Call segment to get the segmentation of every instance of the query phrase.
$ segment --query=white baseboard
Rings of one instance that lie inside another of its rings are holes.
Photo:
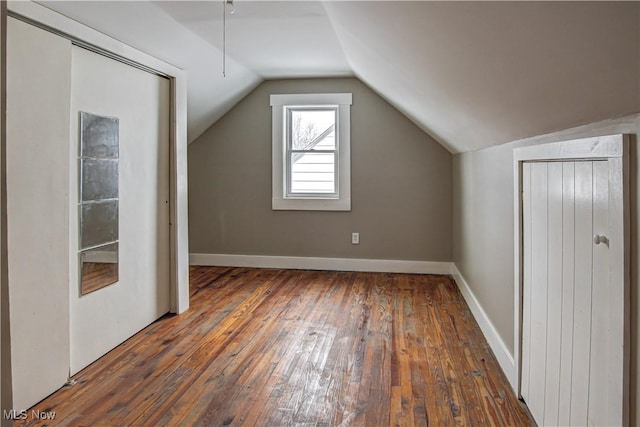
[[[476,321],[480,327],[499,364],[506,376],[514,391],[517,386],[517,368],[513,356],[510,352],[489,318],[476,298],[468,284],[454,263],[451,263],[451,273],[459,288]]]
[[[191,253],[190,258],[190,265],[268,268],[297,269],[343,271],[381,272],[398,273],[435,274],[451,274],[452,263],[446,262],[361,259],[338,258],[302,257],[248,255],[213,254],[203,254]]]

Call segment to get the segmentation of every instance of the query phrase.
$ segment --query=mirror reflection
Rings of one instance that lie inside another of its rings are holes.
[[[80,258],[82,285],[82,294],[86,294],[118,281],[118,243],[112,244],[93,249],[85,250],[80,253]]]
[[[89,201],[109,199],[118,199],[118,159],[82,159],[81,164],[82,171],[81,194],[81,201]]]
[[[82,158],[109,159],[117,159],[119,156],[119,120],[116,118],[96,115],[91,113],[81,112],[81,140],[80,154]]]
[[[115,118],[80,112],[79,198],[79,236],[80,294],[84,295],[114,283],[118,281],[119,237],[118,229],[119,193],[119,120]]]
[[[86,249],[97,246],[116,241],[118,240],[118,200],[89,203],[82,203],[80,214],[81,220],[81,249]]]

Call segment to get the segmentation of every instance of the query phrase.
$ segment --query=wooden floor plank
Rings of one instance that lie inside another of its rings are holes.
[[[56,412],[55,420],[16,420],[15,426],[221,426],[363,426],[534,425],[526,408],[515,397],[452,278],[445,276],[210,267],[191,267],[191,309],[180,316],[166,315],[73,377],[78,384],[60,390],[31,409]]]

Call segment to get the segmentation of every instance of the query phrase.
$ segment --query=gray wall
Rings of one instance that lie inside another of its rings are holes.
[[[640,179],[637,172],[640,156],[636,143],[640,129],[640,118],[631,117],[593,124],[547,136],[542,136],[483,150],[455,155],[453,168],[454,214],[454,241],[453,260],[507,346],[513,354],[514,342],[514,199],[513,147],[607,134],[628,133],[637,135],[632,142],[631,159],[631,233],[632,244],[631,259],[632,268],[631,292],[631,425],[640,425],[640,419],[636,410],[640,407],[640,399],[638,363],[638,342],[640,338],[640,325],[637,313],[640,303],[638,268],[640,257],[637,250],[640,233],[637,204],[640,199]]]
[[[417,260],[432,261],[450,261],[452,248],[452,155],[356,78],[266,81],[189,146],[189,194],[190,252],[195,253]],[[351,112],[352,212],[272,211],[271,206],[271,109],[269,103],[270,93],[353,92]],[[351,232],[360,232],[361,245],[351,245]]]

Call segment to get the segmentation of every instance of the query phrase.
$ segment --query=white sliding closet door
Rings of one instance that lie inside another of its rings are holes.
[[[141,70],[74,45],[72,52],[71,115],[71,206],[70,210],[71,252],[70,310],[71,374],[75,373],[169,311],[170,303],[169,183],[170,81],[166,78]],[[80,297],[78,277],[78,169],[79,111],[119,118],[119,282]]]
[[[168,79],[76,46],[68,38],[10,16],[7,22],[7,138],[7,215],[9,334],[3,337],[11,349],[1,357],[10,361],[6,384],[14,411],[27,409],[64,385],[68,378],[170,310],[170,179],[171,83]],[[78,200],[80,111],[119,118],[119,281],[80,297],[78,252],[79,246]],[[105,41],[104,37],[59,16],[52,17],[43,6],[36,16],[92,40],[123,53],[175,75],[176,70],[112,40]],[[13,8],[25,11],[27,17],[36,5],[13,1]],[[177,133],[184,117],[178,113]],[[185,93],[179,88],[178,99]]]
[[[12,408],[18,410],[26,409],[62,386],[68,378],[69,358],[69,196],[69,102],[71,58],[71,42],[14,18],[9,18],[7,32],[7,224],[10,336],[2,336],[11,342],[11,353],[1,355],[11,361]]]
[[[539,425],[615,425],[621,422],[622,396],[609,385],[620,382],[624,367],[609,355],[611,329],[623,326],[610,323],[610,313],[623,307],[612,307],[609,286],[609,165],[607,161],[579,161],[575,162],[536,162],[523,164],[523,266],[522,395]],[[613,336],[623,335],[619,330]]]

